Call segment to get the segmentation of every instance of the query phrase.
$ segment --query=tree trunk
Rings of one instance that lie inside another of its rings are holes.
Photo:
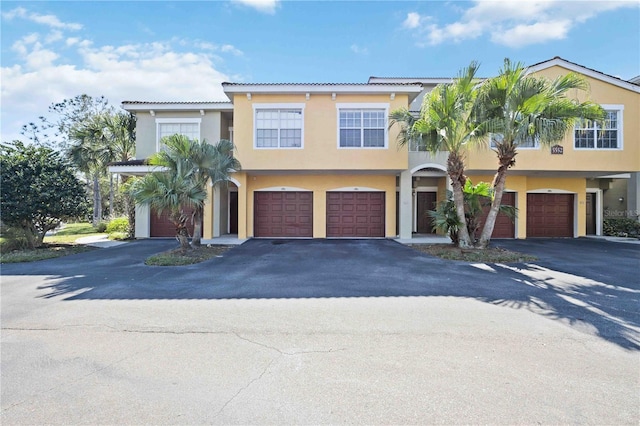
[[[461,248],[469,248],[473,246],[468,230],[465,215],[464,197],[461,185],[458,180],[452,180],[453,197],[458,217],[461,224],[458,231],[458,246]]]
[[[492,187],[493,185],[494,194],[490,209],[488,213],[482,233],[476,247],[482,249],[487,248],[491,239],[498,213],[500,208],[505,186],[507,170],[513,162],[513,156],[508,156],[499,158],[500,165],[495,175]]]
[[[35,229],[31,223],[23,224],[21,227],[25,236],[28,248],[32,250],[40,246],[41,242],[38,245],[37,233]]]
[[[111,173],[109,174],[110,178],[110,183],[109,204],[109,215],[110,219],[113,219],[114,215],[113,207],[114,201],[114,193],[113,174]]]
[[[192,240],[191,244],[195,247],[201,246],[202,231],[203,223],[203,207],[197,207],[194,211],[194,216],[193,214],[194,222],[194,228]]]
[[[98,173],[94,173],[93,178],[93,225],[96,226],[102,221],[102,210],[100,190],[99,183],[99,178]]]
[[[464,198],[463,191],[462,189],[467,177],[464,176],[464,161],[460,154],[455,152],[450,152],[447,162],[447,169],[451,180],[454,203],[460,224],[461,224],[458,230],[458,246],[461,248],[468,248],[473,246],[472,242],[470,238],[466,224]]]
[[[183,252],[191,249],[192,248],[188,240],[189,235],[187,230],[186,223],[187,217],[181,212],[178,213],[177,221],[173,221],[176,226],[176,238],[180,245],[180,248]]]

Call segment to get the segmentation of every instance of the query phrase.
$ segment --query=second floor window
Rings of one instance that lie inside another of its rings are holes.
[[[302,109],[297,108],[285,109],[255,109],[255,148],[301,148],[302,144],[303,116]]]
[[[532,136],[527,136],[524,140],[520,140],[517,145],[518,148],[539,148],[539,138]],[[504,138],[502,134],[498,133],[490,133],[490,147],[495,149],[497,145],[502,142]]]
[[[621,141],[622,135],[621,110],[606,110],[606,116],[603,126],[590,120],[582,120],[576,124],[574,131],[574,147],[577,149],[620,149],[622,146]]]
[[[385,148],[386,144],[386,123],[387,121],[385,109],[349,109],[339,109],[339,145],[342,148],[365,147]]]
[[[165,137],[169,137],[175,135],[183,135],[192,140],[200,140],[200,119],[156,119],[157,129],[157,147],[158,151],[162,150],[164,145],[161,140]]]

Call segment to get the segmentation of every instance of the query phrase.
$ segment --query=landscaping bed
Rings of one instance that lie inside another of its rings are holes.
[[[90,251],[96,249],[92,247],[80,245],[57,243],[53,243],[51,244],[45,244],[41,247],[31,250],[26,249],[22,250],[16,250],[0,254],[0,263],[13,263],[30,262],[56,258]]]
[[[159,253],[148,257],[145,261],[145,265],[156,266],[181,266],[199,263],[215,257],[221,257],[223,253],[224,253],[233,247],[232,246],[220,245],[208,245],[184,251],[180,249],[175,249]]]
[[[415,250],[447,260],[457,260],[471,262],[496,263],[517,263],[534,261],[538,259],[533,256],[496,247],[491,247],[483,250],[477,249],[462,249],[453,245],[439,244],[410,244],[409,246]]]

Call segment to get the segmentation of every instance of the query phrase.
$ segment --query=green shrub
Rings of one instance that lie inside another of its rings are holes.
[[[114,240],[118,241],[127,240],[128,238],[128,233],[126,232],[121,232],[117,231],[119,232],[110,232],[108,236],[109,240]]]
[[[105,222],[99,222],[95,227],[96,232],[100,233],[104,233],[106,231],[107,227],[107,223]]]
[[[617,218],[615,219],[604,219],[603,224],[603,231],[604,235],[610,236],[629,237],[640,237],[640,223],[638,220],[631,218]]]
[[[124,233],[128,232],[128,219],[125,217],[120,217],[111,220],[106,227],[106,232],[110,234],[117,232]]]
[[[28,244],[27,239],[22,230],[16,228],[3,225],[0,230],[1,234],[0,243],[0,252],[5,253],[17,250],[22,250],[27,248]]]

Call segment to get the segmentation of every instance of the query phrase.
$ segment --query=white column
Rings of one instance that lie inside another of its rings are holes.
[[[221,190],[220,185],[213,186],[213,192],[212,209],[214,212],[213,217],[214,215],[213,222],[213,237],[220,237],[221,233],[220,232],[220,222],[221,218],[220,209],[222,208],[221,204],[220,195]]]
[[[412,238],[413,217],[412,182],[412,175],[410,170],[406,170],[400,174],[399,211],[399,226],[400,238],[404,239],[408,239]]]
[[[140,204],[136,203],[135,208],[135,238],[150,238],[150,210],[148,204]]]

